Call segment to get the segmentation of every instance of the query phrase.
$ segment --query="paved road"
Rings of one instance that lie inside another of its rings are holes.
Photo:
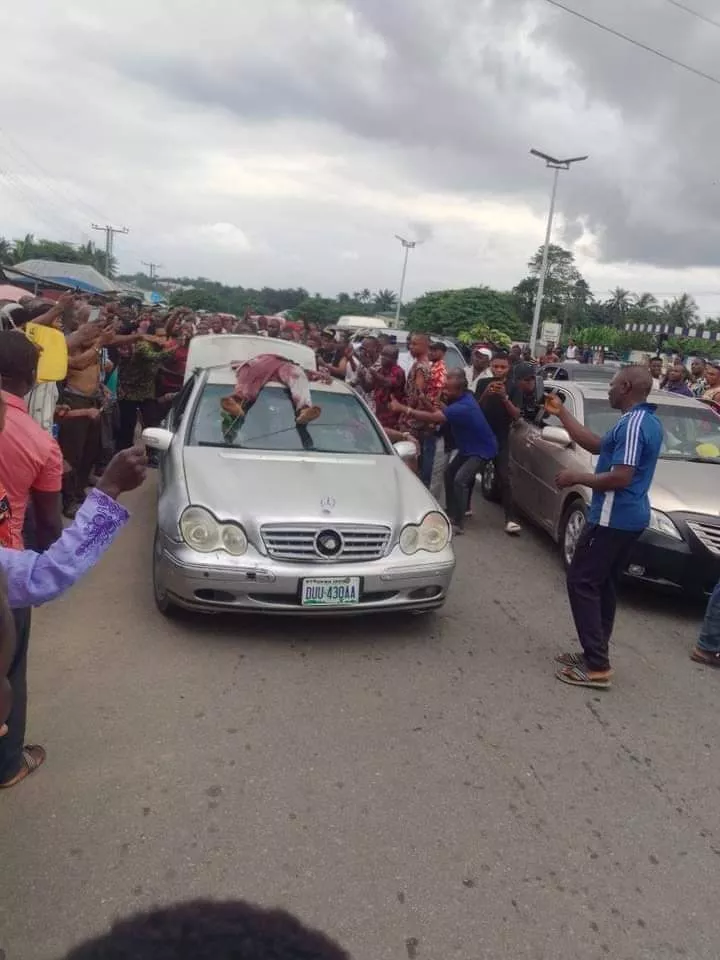
[[[0,798],[0,956],[10,960],[47,960],[112,917],[163,900],[202,895],[247,897],[288,907],[338,937],[358,960],[498,960],[717,958],[720,951],[720,913],[716,907],[720,869],[720,742],[717,734],[720,677],[690,663],[686,654],[701,617],[697,607],[634,594],[625,597],[617,629],[616,688],[593,696],[553,680],[551,658],[571,633],[559,565],[544,539],[528,532],[519,543],[502,535],[497,508],[482,505],[472,533],[458,544],[460,569],[446,610],[428,619],[317,622],[192,618],[178,625],[164,620],[152,605],[148,559],[154,518],[151,488],[131,498],[133,524],[91,577],[69,596],[35,615],[31,672],[31,734],[49,747],[49,762],[36,777]]]

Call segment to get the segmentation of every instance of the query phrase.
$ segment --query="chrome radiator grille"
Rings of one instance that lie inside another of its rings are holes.
[[[386,553],[391,533],[388,527],[375,525],[321,524],[271,524],[261,527],[261,536],[269,556],[279,560],[321,562],[325,563],[370,561],[382,558]]]

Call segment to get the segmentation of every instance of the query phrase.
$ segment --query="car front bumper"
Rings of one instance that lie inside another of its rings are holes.
[[[720,578],[720,557],[714,555],[698,544],[693,536],[679,525],[685,539],[677,540],[647,529],[634,545],[626,573],[629,578],[662,587],[678,589],[690,594],[709,595]]]
[[[444,603],[455,568],[455,559],[451,544],[437,554],[421,553],[406,557],[397,547],[385,558],[373,562],[318,564],[282,562],[257,554],[236,558],[223,554],[213,554],[206,558],[186,546],[159,533],[155,543],[154,573],[156,584],[171,603],[183,608],[208,612],[230,611],[309,616],[349,615],[406,610],[420,612],[439,607]],[[360,577],[360,598],[357,604],[337,606],[308,607],[301,604],[302,580],[323,577],[351,577]]]

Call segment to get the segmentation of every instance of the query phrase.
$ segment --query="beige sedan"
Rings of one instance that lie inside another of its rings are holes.
[[[654,391],[648,400],[655,404],[666,434],[650,495],[652,512],[650,525],[636,544],[627,572],[632,578],[695,592],[709,593],[720,578],[720,517],[717,492],[720,479],[720,416],[696,400]],[[559,544],[564,563],[569,565],[586,519],[592,491],[586,487],[556,488],[555,477],[562,468],[592,473],[597,459],[572,442],[557,418],[543,413],[537,424],[517,423],[511,432],[510,469],[517,508]],[[604,435],[620,417],[609,405],[606,384],[586,382],[546,384],[546,392],[556,393],[574,416],[597,434]],[[494,469],[490,464],[482,479],[482,493],[487,499],[496,500],[498,494]]]

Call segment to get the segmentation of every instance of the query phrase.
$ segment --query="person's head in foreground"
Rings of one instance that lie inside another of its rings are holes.
[[[708,388],[714,389],[720,386],[720,361],[711,361],[706,364],[704,374]]]
[[[515,365],[514,372],[514,381],[522,393],[529,394],[535,393],[537,386],[537,377],[534,365],[525,361],[522,361]]]
[[[490,349],[483,347],[475,347],[472,352],[472,367],[476,373],[482,373],[489,367],[492,357],[492,352]]]
[[[608,393],[610,405],[613,409],[625,412],[637,404],[646,401],[653,385],[651,372],[646,366],[632,365],[618,371],[613,378],[609,386]]]
[[[691,362],[691,375],[694,381],[703,377],[705,370],[705,360],[696,356]]]
[[[445,343],[438,341],[430,343],[429,354],[430,360],[434,363],[445,359],[445,356],[447,351],[447,347]]]
[[[494,377],[502,379],[506,379],[508,375],[510,367],[510,361],[508,353],[505,351],[497,351],[494,355],[491,364],[491,370]]]
[[[453,370],[448,374],[446,386],[446,392],[449,403],[459,399],[467,392],[468,384],[464,371],[458,370]]]
[[[411,356],[415,359],[424,359],[428,357],[429,349],[429,339],[426,333],[414,333],[410,338],[408,348]]]
[[[653,378],[658,379],[662,377],[663,367],[663,362],[661,357],[652,357],[649,362],[649,368]]]
[[[3,389],[18,396],[22,397],[29,393],[35,384],[39,355],[38,348],[28,339],[23,334],[16,331],[2,331],[0,335],[0,376],[3,382]]]
[[[349,955],[323,933],[310,929],[289,913],[276,909],[267,909],[242,901],[204,901],[198,900],[160,908],[116,922],[107,934],[80,945],[69,952],[62,960],[349,960]]]
[[[675,361],[668,370],[667,375],[668,382],[677,383],[684,382],[688,377],[687,371],[682,361]]]
[[[380,357],[382,369],[387,372],[397,365],[399,353],[398,347],[396,345],[388,344],[382,347]]]

